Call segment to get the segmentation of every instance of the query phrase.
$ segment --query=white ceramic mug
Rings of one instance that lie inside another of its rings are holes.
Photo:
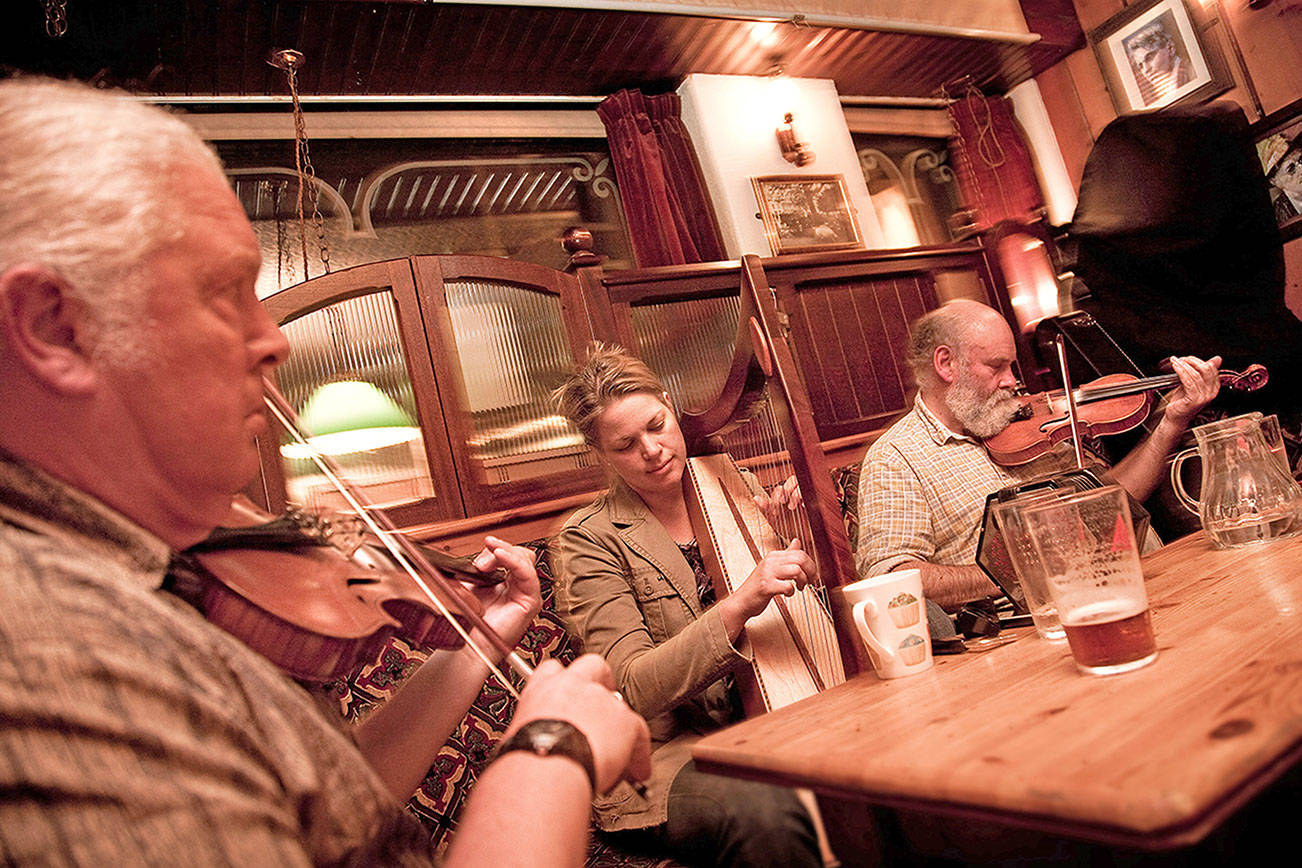
[[[845,586],[841,590],[859,633],[866,646],[878,677],[887,679],[916,674],[931,668],[933,661],[925,602],[922,594],[921,575],[919,569],[906,569],[860,580]]]

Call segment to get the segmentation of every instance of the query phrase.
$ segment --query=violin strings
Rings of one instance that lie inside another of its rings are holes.
[[[514,698],[519,699],[519,694],[508,678],[490,659],[427,584],[411,561],[416,561],[435,575],[427,561],[415,551],[409,553],[395,538],[396,529],[382,527],[376,516],[377,511],[347,484],[333,466],[333,462],[310,443],[299,427],[296,416],[284,398],[270,381],[264,379],[265,403],[293,439],[306,448],[313,461],[339,493],[357,513],[399,564],[478,658],[488,666],[490,672]],[[514,650],[507,648],[486,623],[469,611],[467,615],[504,656],[511,669],[527,681],[533,670]]]

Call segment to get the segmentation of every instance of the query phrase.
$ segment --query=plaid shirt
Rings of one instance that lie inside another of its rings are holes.
[[[394,801],[336,721],[328,720],[315,700],[258,654],[202,618],[194,609],[160,588],[171,555],[165,544],[100,503],[0,453],[0,863],[51,865],[302,865],[343,863],[408,866],[431,864],[428,833]]]
[[[1020,467],[1004,468],[994,463],[980,442],[949,430],[930,412],[918,394],[913,409],[894,424],[868,449],[861,467],[858,494],[859,535],[855,561],[860,576],[878,575],[910,559],[945,565],[966,565],[975,563],[985,502],[988,494],[1033,477],[1060,472],[1075,466],[1071,445],[1065,442],[1041,457]]]

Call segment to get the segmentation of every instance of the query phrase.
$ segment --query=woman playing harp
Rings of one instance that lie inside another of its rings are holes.
[[[814,562],[796,541],[766,554],[735,592],[717,602],[695,541],[681,482],[688,457],[684,438],[664,387],[645,364],[621,350],[597,347],[583,368],[557,391],[558,404],[613,473],[610,491],[569,518],[557,539],[558,607],[587,650],[600,654],[611,664],[620,693],[651,723],[653,770],[645,798],[622,786],[595,804],[599,827],[627,838],[690,864],[765,866],[822,865],[813,824],[793,790],[697,773],[690,761],[690,745],[701,736],[742,716],[731,671],[750,662],[736,647],[747,621],[765,609],[773,596],[789,595],[815,578]]]

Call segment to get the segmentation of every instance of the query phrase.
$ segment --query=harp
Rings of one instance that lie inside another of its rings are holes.
[[[719,398],[701,413],[684,413],[681,422],[689,454],[683,486],[704,562],[711,573],[720,600],[741,584],[766,553],[797,538],[817,563],[819,580],[789,597],[775,597],[764,612],[748,621],[744,637],[752,656],[754,678],[738,678],[747,715],[780,707],[837,684],[866,665],[852,638],[854,633],[836,588],[856,579],[852,553],[812,416],[807,394],[799,377],[769,285],[757,256],[749,255],[742,259],[739,321],[732,364]],[[757,486],[767,491],[795,476],[803,503],[796,511],[780,507],[773,522],[753,499]]]

